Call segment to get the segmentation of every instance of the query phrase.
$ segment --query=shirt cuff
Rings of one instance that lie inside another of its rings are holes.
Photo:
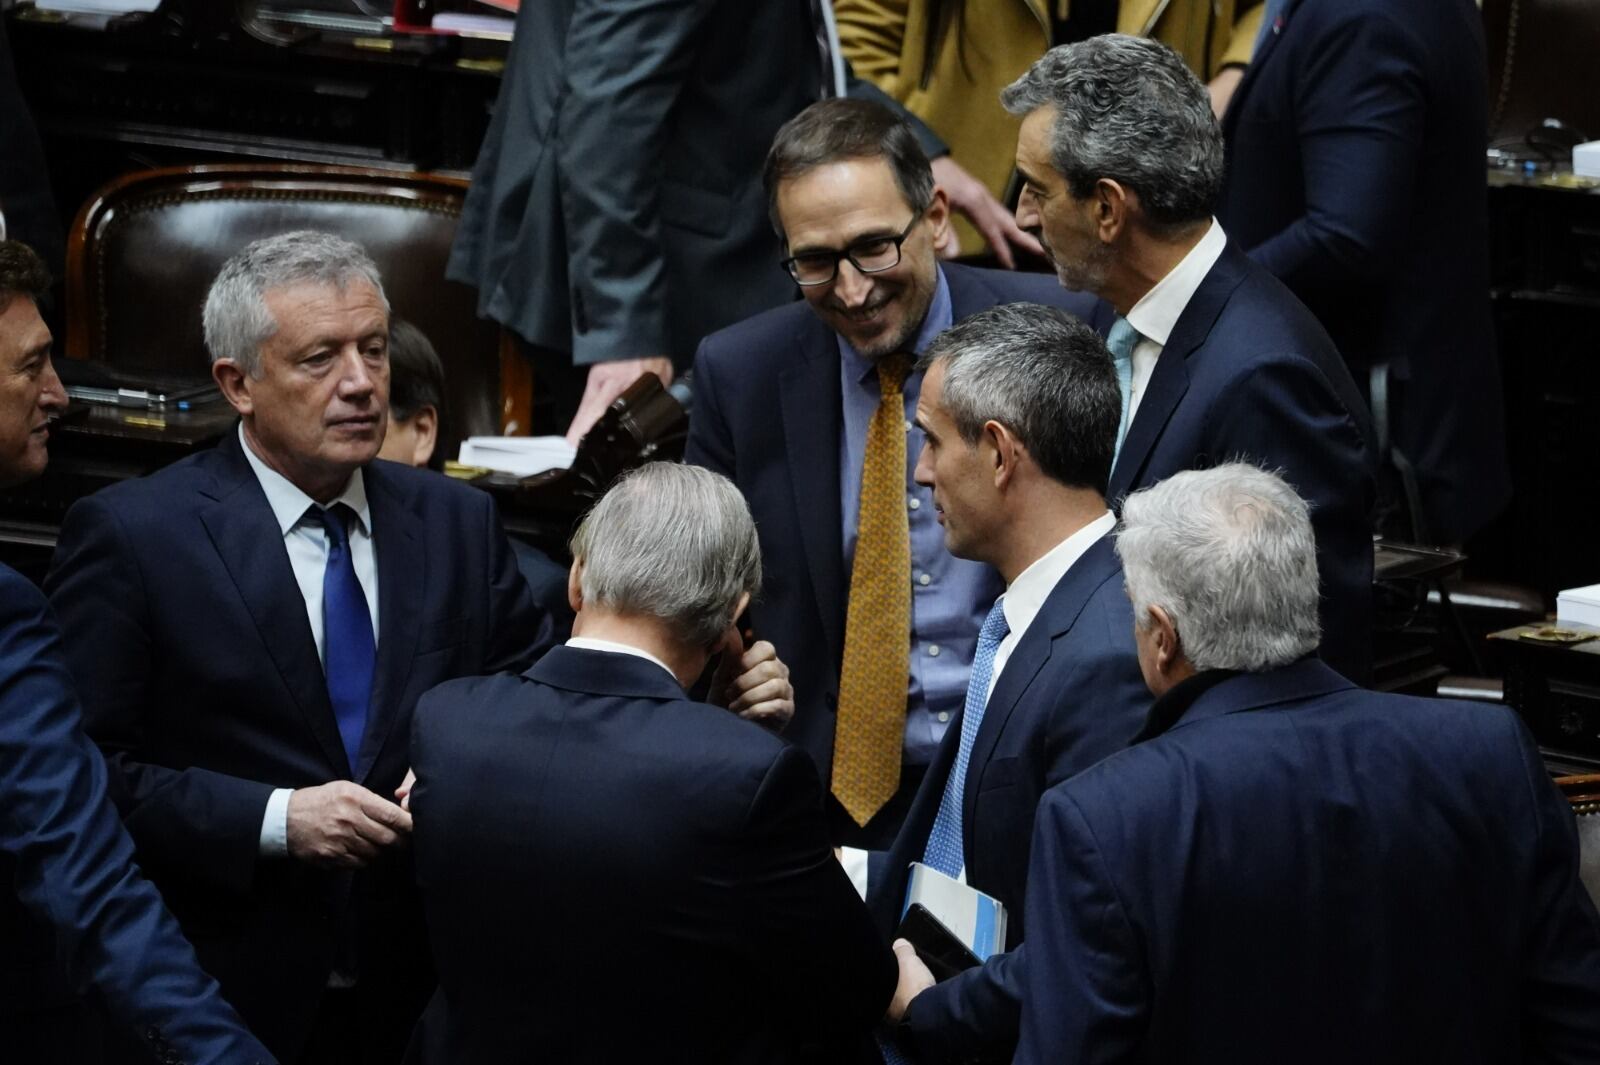
[[[262,857],[279,858],[288,856],[287,830],[288,803],[294,789],[275,789],[270,796],[265,808],[260,837],[259,852]]]
[[[868,891],[869,879],[868,850],[850,847],[840,847],[840,862],[859,895],[865,900]]]

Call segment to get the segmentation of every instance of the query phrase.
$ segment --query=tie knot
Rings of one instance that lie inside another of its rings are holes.
[[[1132,352],[1140,335],[1126,318],[1118,316],[1110,329],[1106,345],[1117,362],[1125,362],[1131,359]]]
[[[895,352],[878,359],[876,365],[882,394],[887,395],[900,393],[913,365],[913,355],[902,352]]]
[[[321,523],[327,534],[331,545],[344,548],[348,543],[349,531],[349,520],[353,513],[348,505],[343,503],[337,503],[332,506],[325,508],[315,505],[308,509],[308,516]]]

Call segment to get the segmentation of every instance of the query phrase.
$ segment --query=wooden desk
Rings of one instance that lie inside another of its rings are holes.
[[[1555,622],[1514,627],[1491,635],[1505,662],[1505,701],[1525,719],[1553,771],[1564,773],[1592,773],[1600,771],[1600,629],[1564,622],[1558,628],[1596,637],[1580,643],[1564,644],[1529,640],[1526,634],[1555,626]]]

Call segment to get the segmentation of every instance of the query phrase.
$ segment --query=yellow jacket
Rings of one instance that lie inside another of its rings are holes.
[[[933,128],[950,145],[954,159],[986,185],[996,197],[1004,197],[1011,179],[1019,120],[1007,114],[998,102],[999,91],[1019,76],[1048,49],[1052,8],[1058,6],[1064,15],[1070,0],[962,0],[962,39],[947,31],[939,41],[930,65],[926,61],[931,4],[926,0],[834,0],[842,48],[858,75],[873,82]],[[1262,5],[1256,0],[1124,0],[1119,8],[1118,32],[1155,37],[1177,50],[1204,81],[1226,65],[1246,64],[1261,20]],[[958,216],[957,227],[964,252],[982,247],[981,238]],[[946,0],[946,9],[959,6]]]

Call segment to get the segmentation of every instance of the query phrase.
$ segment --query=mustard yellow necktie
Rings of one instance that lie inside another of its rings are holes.
[[[902,388],[911,366],[911,356],[893,353],[877,362],[881,399],[867,430],[860,499],[858,532],[850,584],[832,772],[832,792],[855,821],[862,826],[893,796],[899,785],[908,682],[911,612],[910,549],[906,489],[906,428]]]

